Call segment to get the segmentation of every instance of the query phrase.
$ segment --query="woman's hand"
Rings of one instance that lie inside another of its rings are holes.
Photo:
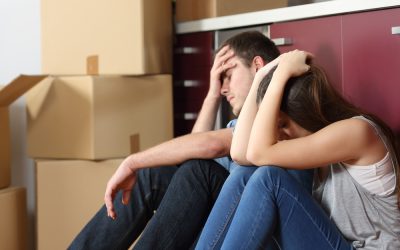
[[[130,159],[129,157],[123,161],[109,181],[108,181],[104,199],[105,204],[107,208],[107,213],[110,218],[115,219],[117,215],[115,211],[113,202],[117,193],[121,190],[123,193],[121,202],[126,205],[129,201],[130,194],[133,187],[136,182],[136,171],[131,169],[130,165],[131,165]]]
[[[310,68],[310,66],[306,63],[314,57],[311,53],[304,51],[297,50],[293,50],[293,51],[288,52],[281,55],[277,69],[274,73],[284,74],[288,77],[296,77],[301,75],[307,72]]]
[[[272,61],[268,63],[258,70],[255,77],[259,79],[263,79],[271,70],[273,68],[278,65],[280,61],[282,55],[276,58]]]

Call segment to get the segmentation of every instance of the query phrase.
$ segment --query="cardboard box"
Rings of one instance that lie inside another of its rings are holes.
[[[27,90],[36,84],[36,83],[45,77],[39,76],[37,77],[32,77],[23,81],[23,83],[16,86],[12,86],[8,85],[4,87],[0,87],[0,189],[5,188],[9,186],[11,182],[11,146],[9,118],[9,113],[8,106],[12,103]]]
[[[67,161],[52,161],[46,160],[36,161],[36,215],[37,249],[43,250],[66,249],[75,237],[100,208],[104,203],[104,194],[107,182],[122,161],[122,159],[113,159],[115,160],[97,161],[79,161],[75,160]]]
[[[181,22],[223,16],[264,10],[285,7],[287,7],[290,0],[250,0],[246,1],[238,0],[176,0],[176,21]]]
[[[172,5],[170,0],[121,0],[117,1],[101,0],[41,0],[41,8],[42,74],[67,75],[98,74],[131,75],[172,73]]]
[[[27,215],[26,196],[26,192],[25,188],[17,187],[13,187],[0,190],[0,249],[15,250],[23,250],[27,249]]]
[[[27,122],[28,126],[27,137],[28,143],[27,147],[28,155],[35,158],[82,159],[94,160],[125,157],[130,154],[130,135],[137,135],[139,142],[139,151],[173,138],[172,82],[171,75],[155,75],[142,77],[84,76],[47,78],[27,93],[27,104],[28,114]]]
[[[11,143],[10,136],[9,115],[8,108],[0,105],[0,189],[4,188],[9,186],[11,181]]]

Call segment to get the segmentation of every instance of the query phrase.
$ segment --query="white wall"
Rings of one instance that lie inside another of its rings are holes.
[[[40,74],[40,0],[0,0],[0,84],[4,86],[19,74]],[[11,105],[10,113],[12,142],[12,185],[19,186],[23,186],[27,188],[28,219],[28,243],[29,249],[34,249],[35,244],[34,239],[34,217],[35,201],[34,192],[35,188],[34,177],[34,168],[32,160],[27,157],[25,144],[26,138],[26,128],[25,105],[24,98],[21,98]]]

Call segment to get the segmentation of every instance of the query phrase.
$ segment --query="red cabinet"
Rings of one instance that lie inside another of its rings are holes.
[[[297,49],[308,51],[315,55],[315,63],[323,68],[326,72],[332,84],[342,93],[342,70],[341,66],[342,62],[341,39],[341,16],[334,16],[332,17],[328,17],[304,20],[272,24],[270,27],[270,36],[278,46],[282,53]]]
[[[400,27],[400,9],[383,10],[345,15],[342,16],[343,28],[343,72],[344,94],[350,101],[364,109],[377,115],[390,125],[398,134],[400,131],[400,40],[400,35],[392,34],[392,27]]]
[[[325,69],[332,84],[348,99],[356,105],[367,111],[377,115],[390,125],[395,132],[400,133],[400,114],[399,110],[400,104],[400,73],[398,69],[400,65],[400,34],[391,34],[400,32],[400,8],[390,9],[357,13],[274,24],[271,25],[270,34],[272,39],[278,39],[284,44],[279,47],[282,53],[295,49],[300,49],[312,52],[316,58],[316,63],[320,65]]]
[[[190,133],[197,117],[197,115],[201,108],[202,103],[208,90],[209,84],[209,76],[212,63],[213,43],[213,32],[201,32],[176,36],[176,41],[174,45],[174,65],[173,69],[174,87],[174,135],[177,136]]]
[[[380,10],[356,13],[270,24],[270,38],[277,41],[281,53],[296,49],[306,50],[314,54],[316,64],[321,65],[327,73],[330,81],[346,98],[359,107],[380,117],[392,127],[396,133],[400,135],[400,83],[400,23],[400,8]],[[212,61],[211,55],[213,40],[213,32],[179,35],[182,39],[182,46],[201,46],[195,55],[183,55],[175,54],[175,80],[192,79],[201,81],[201,87],[180,89],[180,87],[175,87],[175,109],[178,115],[185,112],[198,112],[208,87],[208,79]],[[194,123],[194,119],[186,125],[185,131],[189,132]],[[180,104],[186,104],[181,108]]]

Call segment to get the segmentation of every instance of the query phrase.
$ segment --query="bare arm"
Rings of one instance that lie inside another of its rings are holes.
[[[227,60],[233,56],[233,51],[231,51],[227,45],[216,54],[214,61],[213,66],[210,73],[210,83],[209,90],[205,99],[203,103],[197,119],[195,124],[192,130],[192,133],[210,131],[214,129],[217,114],[220,103],[222,98],[221,93],[221,74],[226,70],[235,65],[231,64],[224,64]]]
[[[382,142],[375,133],[373,128],[366,122],[358,119],[347,119],[333,123],[314,133],[299,138],[280,141],[277,140],[277,131],[278,115],[284,87],[287,81],[290,77],[300,75],[308,70],[308,66],[304,63],[310,55],[307,52],[295,51],[287,54],[281,58],[277,70],[275,71],[270,84],[254,121],[250,136],[247,154],[247,159],[256,165],[277,165],[282,167],[303,169],[308,168],[314,168],[332,163],[341,162],[346,162],[358,165],[368,165],[374,163],[383,158],[386,150]]]
[[[200,133],[194,133],[173,139],[138,153],[128,156],[121,164],[109,181],[108,181],[104,199],[107,207],[108,215],[113,218],[117,218],[113,206],[113,201],[116,194],[119,190],[123,190],[123,203],[128,204],[130,193],[136,181],[136,171],[139,169],[153,167],[175,165],[190,159],[211,159],[223,156],[228,155],[232,137],[232,129],[223,129],[219,130]]]
[[[190,134],[175,138],[169,141],[165,142],[141,152],[130,155],[124,162],[133,170],[144,168],[176,165],[190,159],[211,159],[228,155],[232,137],[232,129],[222,129],[213,131]]]
[[[256,115],[258,109],[256,101],[257,92],[259,85],[262,80],[274,66],[276,66],[279,61],[279,58],[277,58],[260,69],[256,74],[252,84],[251,88],[239,115],[237,123],[235,127],[235,132],[233,136],[231,149],[230,152],[232,159],[236,162],[242,165],[253,165],[247,160],[246,156],[247,150],[250,134],[253,124],[254,119]]]

